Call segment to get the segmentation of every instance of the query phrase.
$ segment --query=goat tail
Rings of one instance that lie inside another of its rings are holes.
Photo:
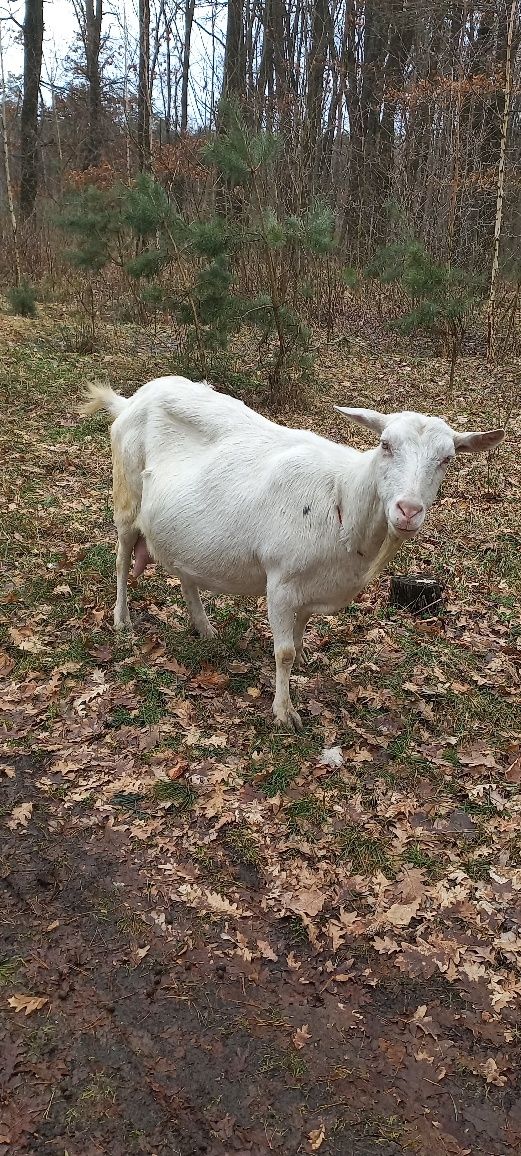
[[[85,417],[93,415],[101,410],[105,410],[114,418],[118,416],[127,406],[128,400],[121,395],[117,393],[110,387],[96,384],[88,384],[86,394],[79,407],[80,414]]]

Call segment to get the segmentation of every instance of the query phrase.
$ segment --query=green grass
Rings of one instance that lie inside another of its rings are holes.
[[[266,1074],[286,1073],[297,1080],[305,1078],[309,1069],[303,1056],[298,1051],[288,1050],[283,1052],[271,1051],[266,1053],[261,1062],[260,1069],[261,1073]]]
[[[339,838],[341,855],[345,859],[351,861],[353,871],[365,874],[373,874],[378,868],[387,874],[394,874],[394,869],[390,858],[388,841],[383,837],[368,836],[361,826],[348,824],[341,833]]]
[[[322,827],[328,818],[328,810],[324,803],[312,795],[305,795],[289,804],[285,809],[284,813],[287,819],[290,830],[297,833],[300,831],[303,823],[308,824],[314,827]]]
[[[0,959],[0,988],[9,985],[14,981],[16,976],[23,961],[18,957],[5,957]]]
[[[446,865],[439,859],[430,855],[421,848],[420,844],[417,842],[408,846],[404,851],[402,857],[402,862],[424,870],[427,875],[434,881],[442,877],[445,873]]]
[[[259,848],[258,843],[251,831],[245,823],[238,823],[228,828],[225,833],[224,841],[226,846],[232,854],[233,858],[246,865],[256,867],[259,863]]]
[[[161,802],[167,802],[171,804],[174,810],[182,812],[192,809],[197,799],[197,794],[190,784],[173,781],[158,780],[154,787],[153,794],[156,799]]]
[[[107,579],[113,579],[115,570],[115,555],[114,548],[106,544],[100,544],[90,548],[86,553],[84,557],[79,564],[79,568],[81,572],[92,571],[98,572],[101,576]]]

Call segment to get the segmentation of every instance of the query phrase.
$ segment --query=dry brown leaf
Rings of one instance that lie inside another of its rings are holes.
[[[10,817],[7,821],[8,826],[12,831],[20,827],[25,829],[31,816],[33,808],[33,803],[27,802],[14,807]]]
[[[190,686],[199,687],[206,689],[222,688],[228,685],[229,681],[229,675],[221,672],[205,667],[196,675],[190,681]]]
[[[30,653],[39,653],[44,647],[44,643],[29,631],[21,631],[15,628],[9,628],[9,636],[16,647],[21,650]]]
[[[189,764],[187,760],[179,756],[171,765],[166,772],[169,780],[173,781],[177,780],[183,776],[188,768]]]
[[[308,1024],[305,1024],[301,1027],[296,1029],[296,1031],[292,1037],[292,1041],[295,1047],[300,1050],[307,1044],[311,1037]]]
[[[8,675],[14,667],[15,663],[13,659],[4,651],[0,651],[0,677],[4,677]]]
[[[503,1087],[507,1082],[507,1078],[500,1074],[496,1061],[492,1057],[488,1057],[486,1061],[480,1065],[479,1071],[485,1076],[487,1084],[492,1084],[499,1087]]]
[[[257,945],[263,957],[272,961],[277,961],[278,957],[272,949],[270,945],[267,941],[261,940],[257,940]]]
[[[4,774],[7,777],[11,778],[15,777],[16,771],[15,766],[11,764],[2,764],[0,767],[0,774]]]
[[[392,939],[388,936],[381,937],[375,936],[373,940],[373,945],[380,954],[391,954],[399,951],[399,945]]]
[[[323,1124],[317,1129],[311,1130],[307,1137],[312,1151],[318,1151],[324,1140],[327,1133]]]
[[[288,908],[300,915],[305,914],[312,917],[317,915],[322,909],[325,902],[326,896],[315,889],[309,889],[300,891],[291,897],[287,904]]]
[[[21,993],[16,993],[8,999],[8,1005],[18,1012],[24,1011],[25,1017],[44,1007],[50,1001],[47,996],[38,997]]]
[[[407,904],[394,903],[387,911],[380,914],[375,925],[389,924],[395,927],[407,927],[416,914],[420,905],[420,900],[416,899]]]
[[[237,903],[231,903],[227,898],[223,897],[217,892],[208,891],[203,893],[203,900],[208,909],[217,913],[238,917],[244,917],[252,915],[250,911],[240,909]]]

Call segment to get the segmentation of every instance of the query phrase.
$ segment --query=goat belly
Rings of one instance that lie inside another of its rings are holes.
[[[259,560],[251,534],[251,519],[247,519],[240,507],[227,514],[219,503],[199,500],[196,492],[185,485],[177,487],[144,486],[140,520],[140,528],[148,549],[167,573],[189,578],[201,589],[217,593],[239,594],[257,596],[266,590],[266,572]]]

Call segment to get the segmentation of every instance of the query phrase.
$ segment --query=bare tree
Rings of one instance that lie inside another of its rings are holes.
[[[508,24],[505,63],[504,103],[501,130],[499,162],[498,169],[496,214],[494,232],[494,245],[490,288],[487,313],[488,343],[488,353],[489,357],[493,354],[495,334],[495,308],[499,267],[499,257],[505,189],[505,159],[510,115],[512,76],[512,49],[515,19],[517,7],[517,0],[512,0]]]
[[[185,16],[182,71],[181,104],[181,117],[180,126],[181,132],[186,132],[188,124],[188,94],[190,59],[191,39],[195,8],[195,0],[185,0]]]
[[[16,285],[20,286],[21,276],[21,271],[17,223],[13,194],[10,168],[9,147],[7,124],[6,98],[1,21],[0,22],[0,76],[2,88],[2,93],[0,109],[2,141],[6,190],[13,241],[15,263]]]
[[[221,93],[222,97],[234,97],[240,100],[244,100],[246,93],[246,69],[243,12],[243,0],[228,0],[227,10],[227,25],[222,87]]]
[[[140,172],[149,172],[151,168],[151,124],[150,107],[151,103],[150,80],[150,0],[139,0],[139,59],[137,133],[138,163]]]
[[[85,0],[85,40],[86,70],[88,89],[88,133],[85,148],[85,166],[98,165],[101,157],[101,128],[102,102],[100,64],[101,31],[102,21],[102,0]]]
[[[28,218],[33,212],[35,204],[38,184],[38,104],[42,62],[43,36],[43,0],[26,0],[23,30],[24,52],[24,83],[21,116],[21,139],[20,144],[21,162],[20,191],[20,214],[22,219]]]

